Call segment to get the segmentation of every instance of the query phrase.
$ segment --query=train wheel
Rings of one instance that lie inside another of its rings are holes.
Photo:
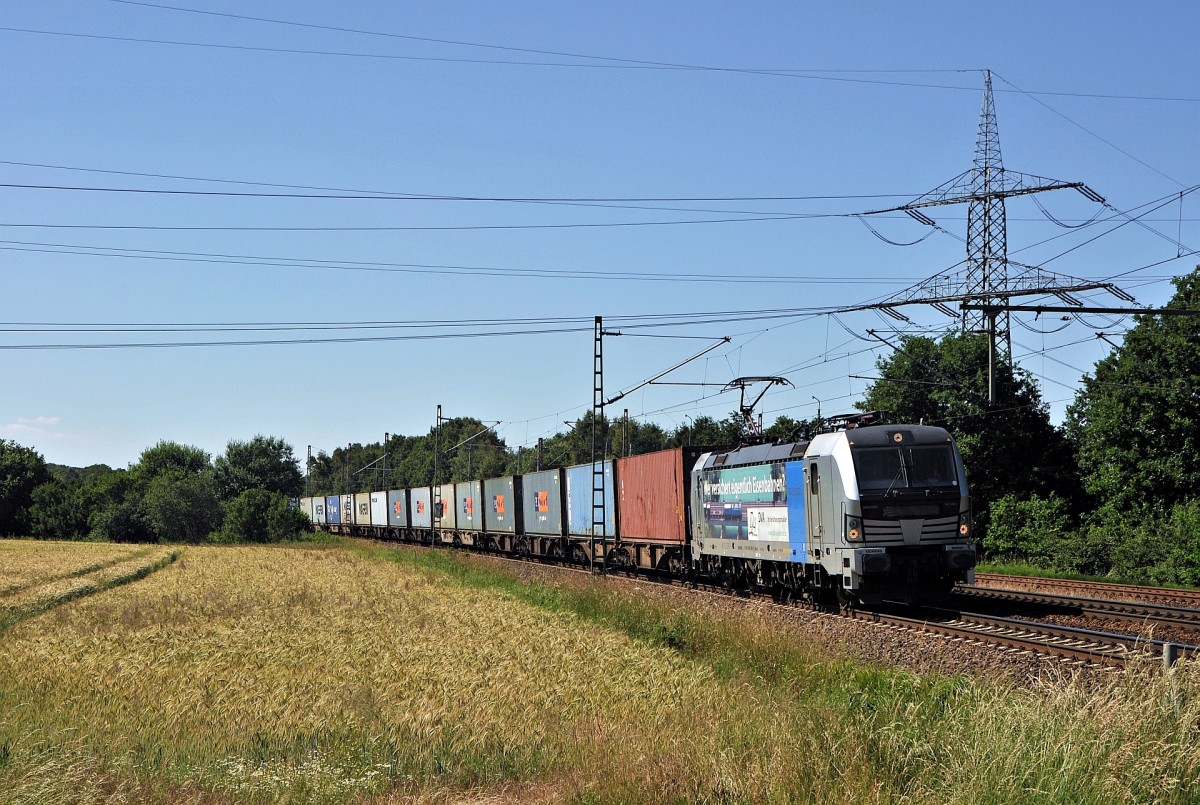
[[[858,608],[861,603],[858,596],[838,585],[835,589],[837,603],[841,610],[846,611],[852,611]]]

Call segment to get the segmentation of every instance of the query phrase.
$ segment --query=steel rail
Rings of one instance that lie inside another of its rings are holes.
[[[1012,576],[1000,574],[976,573],[976,585],[997,587],[1002,584],[1014,584],[1034,589],[1050,587],[1071,590],[1077,590],[1093,594],[1087,597],[1094,597],[1097,593],[1107,596],[1112,596],[1114,600],[1137,601],[1139,597],[1162,601],[1171,601],[1192,604],[1200,608],[1200,590],[1193,590],[1122,584],[1117,583],[1021,576]]]
[[[1097,614],[1122,619],[1144,622],[1148,621],[1200,628],[1200,609],[1153,603],[1077,597],[1047,593],[987,587],[960,586],[954,590],[955,595],[1001,601],[1011,601],[1034,604],[1061,610],[1072,610],[1079,613]]]
[[[1015,649],[1080,661],[1090,665],[1123,666],[1133,656],[1142,656],[1148,659],[1161,655],[1169,665],[1180,657],[1194,658],[1200,655],[1200,647],[1077,628],[1043,624],[1028,621],[958,612],[947,612],[944,619],[922,618],[872,611],[852,613],[852,617],[913,630],[978,641]]]

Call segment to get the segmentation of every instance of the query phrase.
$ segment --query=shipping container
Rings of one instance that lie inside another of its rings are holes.
[[[623,542],[640,542],[664,544],[682,544],[686,541],[688,508],[692,469],[703,451],[699,448],[683,447],[618,459],[616,470],[620,519],[620,537]]]
[[[465,531],[484,531],[484,521],[482,508],[482,482],[478,481],[459,482],[455,486],[455,503],[458,530]]]
[[[383,527],[388,525],[388,497],[386,491],[370,492],[370,520],[372,525],[378,527]]]
[[[354,520],[354,494],[345,494],[341,496],[341,524],[353,524]]]
[[[322,496],[312,498],[312,522],[316,525],[322,525],[326,524],[326,498]]]
[[[568,533],[573,536],[592,536],[595,519],[593,485],[593,464],[571,466],[565,469],[568,519]],[[612,537],[616,535],[616,494],[613,461],[603,461],[604,483],[604,525],[595,531],[595,537]]]
[[[312,523],[312,498],[308,497],[301,497],[297,502],[297,509]]]
[[[325,520],[326,524],[341,524],[341,499],[337,496],[329,496],[325,498]]]
[[[427,487],[423,487],[409,490],[411,527],[428,529],[432,527],[433,519],[431,488]]]
[[[371,493],[367,492],[354,494],[354,499],[355,503],[353,521],[357,525],[364,526],[368,526],[372,524],[371,513]]]
[[[434,489],[438,499],[434,505],[434,526],[439,529],[452,530],[457,528],[455,500],[455,489],[453,484],[442,484]]]
[[[523,522],[525,533],[534,535],[562,536],[565,528],[564,505],[565,491],[560,468],[527,474],[521,477]]]
[[[408,509],[407,498],[405,490],[389,490],[386,494],[387,513],[386,522],[391,528],[406,528],[408,524]]]
[[[507,476],[483,481],[484,521],[485,530],[489,532],[512,534],[522,532],[521,476]]]

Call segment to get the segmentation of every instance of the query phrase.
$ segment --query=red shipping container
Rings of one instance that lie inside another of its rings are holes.
[[[668,544],[683,544],[687,537],[688,507],[691,482],[691,471],[700,455],[707,452],[699,448],[684,447],[617,459],[618,509],[619,517],[618,532],[622,541]]]

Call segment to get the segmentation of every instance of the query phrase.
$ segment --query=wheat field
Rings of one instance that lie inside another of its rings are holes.
[[[1168,676],[1151,668],[1107,679],[1018,688],[975,678],[922,676],[896,669],[859,666],[814,652],[747,615],[720,615],[646,600],[602,581],[530,582],[446,553],[329,545],[302,547],[191,547],[144,578],[50,608],[0,634],[0,802],[158,802],[1087,802],[1189,801],[1200,764],[1195,738],[1200,719],[1200,678],[1187,666]],[[82,555],[64,559],[64,567],[87,567]],[[162,562],[153,551],[136,560]]]

